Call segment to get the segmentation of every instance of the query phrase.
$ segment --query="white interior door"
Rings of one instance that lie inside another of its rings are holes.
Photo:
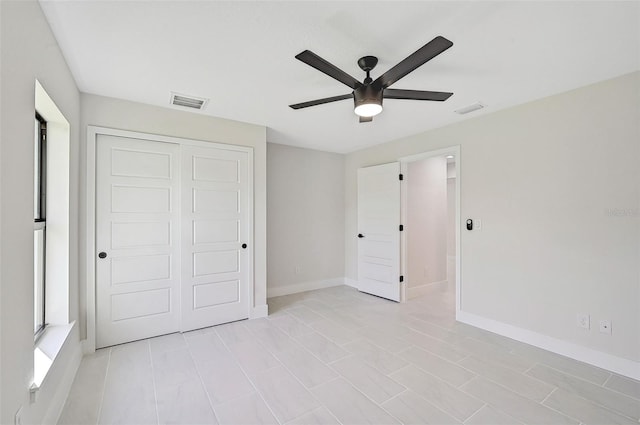
[[[358,279],[358,290],[396,301],[400,301],[400,182],[399,178],[400,170],[400,162],[386,164],[358,169]]]
[[[249,153],[242,151],[183,145],[182,154],[182,253],[183,257],[182,276],[182,303],[183,331],[205,327],[227,322],[249,318],[250,263],[252,250],[250,236]]]
[[[99,134],[97,142],[96,199],[96,252],[100,253],[96,263],[96,348],[178,331],[180,327],[180,219],[180,156],[179,145]]]

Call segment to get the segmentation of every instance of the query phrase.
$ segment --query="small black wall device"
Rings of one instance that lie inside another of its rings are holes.
[[[469,231],[473,230],[473,220],[471,219],[467,219],[466,223],[466,227]]]

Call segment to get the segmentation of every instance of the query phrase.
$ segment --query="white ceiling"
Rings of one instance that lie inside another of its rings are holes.
[[[343,153],[403,137],[613,77],[640,69],[640,1],[602,2],[374,1],[337,2],[323,1],[63,1],[41,0],[42,7],[81,91],[167,107],[171,91],[211,99],[204,114],[268,126],[267,141]],[[288,104],[348,93],[352,90],[293,57],[307,48],[362,81],[364,75],[355,62],[363,55],[377,55],[380,64],[372,73],[373,79],[439,34],[454,42],[454,46],[396,83],[393,88],[455,92],[445,103],[386,99],[383,112],[371,123],[359,124],[350,99],[295,111]],[[480,100],[488,106],[484,110],[461,116],[452,111]]]

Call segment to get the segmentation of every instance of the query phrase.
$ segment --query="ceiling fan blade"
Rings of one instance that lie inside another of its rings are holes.
[[[386,89],[383,93],[383,97],[390,99],[406,99],[415,100],[438,101],[444,101],[448,99],[454,93],[445,92],[423,91],[414,90],[394,89]]]
[[[403,60],[376,79],[373,84],[385,89],[397,81],[446,50],[454,44],[444,37],[438,36],[431,41]]]
[[[359,119],[359,123],[364,123],[371,122],[373,121],[373,117],[364,117],[360,116]]]
[[[357,88],[361,83],[353,77],[348,74],[314,53],[308,50],[306,50],[295,56],[295,58],[303,62],[348,86],[353,89]]]
[[[348,94],[319,99],[314,100],[300,103],[291,105],[288,105],[293,109],[299,109],[323,104],[337,101],[349,99],[353,99],[353,93]]]

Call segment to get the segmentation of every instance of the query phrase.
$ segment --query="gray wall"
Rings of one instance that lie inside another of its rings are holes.
[[[344,277],[344,155],[267,143],[267,234],[267,248],[268,256],[267,275],[269,294],[276,295],[301,289],[309,289],[322,286],[324,281]]]
[[[78,277],[77,273],[78,235],[78,165],[80,100],[78,89],[37,2],[33,1],[1,1],[0,6],[1,93],[0,168],[0,309],[2,319],[0,325],[0,424],[14,423],[14,415],[21,405],[25,422],[40,423],[49,410],[56,409],[54,398],[59,399],[66,389],[59,380],[69,366],[75,371],[73,361],[78,361],[79,343],[77,333],[72,334],[60,354],[50,376],[38,393],[38,402],[29,405],[29,388],[33,380],[33,198],[33,123],[35,107],[35,79],[39,80],[70,124],[70,215],[69,316],[71,321],[78,318]]]
[[[357,279],[357,244],[355,239],[357,214],[356,170],[360,167],[388,162],[404,156],[461,144],[461,157],[458,162],[461,191],[461,220],[468,218],[482,219],[482,231],[462,231],[462,311],[634,361],[640,360],[640,218],[640,166],[640,71],[624,76],[396,141],[349,154],[346,158],[346,234],[346,277]],[[576,326],[577,312],[590,313],[596,327],[586,331]],[[613,336],[600,334],[597,329],[598,319],[612,319]]]

